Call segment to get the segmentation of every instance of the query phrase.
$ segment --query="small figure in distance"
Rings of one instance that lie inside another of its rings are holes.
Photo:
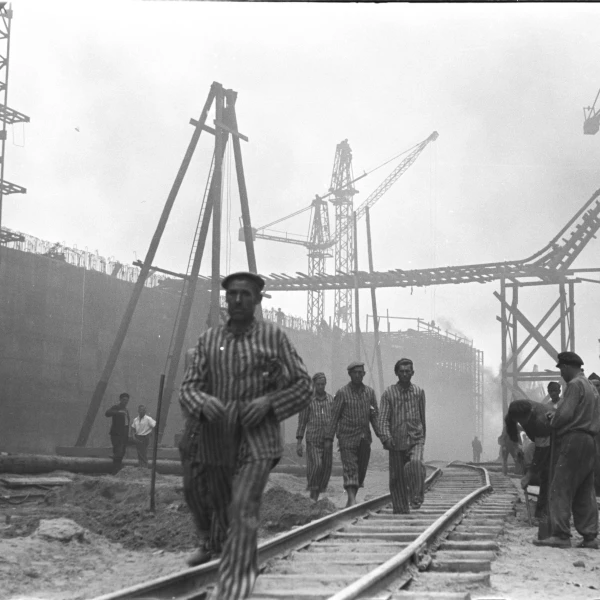
[[[478,438],[478,436],[475,436],[472,442],[473,460],[474,463],[479,463],[481,458],[482,448],[483,450],[481,442]]]
[[[136,445],[139,467],[149,467],[148,463],[147,452],[151,435],[156,425],[156,421],[147,414],[145,405],[138,405],[138,416],[132,421],[132,430],[134,434],[134,440]]]

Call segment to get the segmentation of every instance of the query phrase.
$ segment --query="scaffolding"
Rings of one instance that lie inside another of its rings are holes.
[[[5,179],[7,125],[13,125],[19,123],[26,123],[30,121],[29,117],[13,109],[8,106],[8,92],[9,70],[11,25],[13,14],[11,5],[3,1],[0,5],[0,119],[2,126],[0,133],[0,245],[15,241],[16,234],[2,228],[2,213],[4,196],[11,194],[26,193],[26,189]]]

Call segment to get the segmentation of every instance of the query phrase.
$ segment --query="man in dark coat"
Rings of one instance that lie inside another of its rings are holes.
[[[561,375],[567,385],[562,402],[554,413],[550,413],[552,426],[555,431],[556,447],[554,454],[555,462],[549,497],[549,513],[552,536],[542,540],[534,540],[534,545],[556,547],[571,547],[570,519],[572,514],[575,528],[583,538],[581,547],[598,549],[598,511],[594,487],[595,438],[600,431],[600,396],[582,372],[583,360],[573,352],[561,352],[557,358]]]
[[[104,416],[112,418],[111,427],[109,432],[113,449],[113,469],[114,473],[118,472],[122,467],[122,463],[125,453],[130,431],[130,416],[127,407],[130,397],[128,393],[124,392],[119,395],[119,403],[110,407],[106,412]]]

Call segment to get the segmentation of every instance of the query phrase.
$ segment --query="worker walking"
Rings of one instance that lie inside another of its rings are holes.
[[[549,514],[552,537],[541,540],[534,540],[533,544],[541,546],[571,547],[570,518],[572,512],[575,529],[583,536],[582,548],[598,548],[598,511],[594,488],[595,437],[600,431],[600,399],[596,391],[581,370],[584,361],[574,352],[563,352],[558,355],[557,366],[560,370],[562,377],[567,384],[563,399],[554,413],[550,412],[551,425],[555,432],[557,446],[554,453],[555,465],[549,493]]]
[[[535,518],[543,518],[547,513],[547,508],[549,481],[552,428],[547,417],[549,405],[523,399],[510,402],[505,419],[505,425],[507,433],[511,440],[515,442],[519,440],[519,431],[517,425],[521,426],[528,438],[534,442],[534,449],[531,461],[525,461],[526,467],[525,475],[521,479],[521,488],[526,491],[529,485],[539,485],[539,493],[536,505]]]
[[[405,514],[410,512],[409,506],[414,509],[419,509],[424,499],[424,485],[426,472],[423,460],[424,445],[426,437],[425,394],[423,389],[411,383],[414,372],[412,360],[404,358],[396,362],[394,369],[398,382],[385,390],[382,396],[379,425],[384,448],[389,451],[389,484],[394,513]]]
[[[332,465],[332,446],[328,445],[327,451],[325,450],[324,439],[332,417],[333,397],[325,391],[327,380],[324,373],[320,372],[313,375],[314,395],[310,405],[300,413],[296,435],[297,441],[297,454],[302,458],[303,452],[302,440],[306,431],[307,474],[308,488],[312,500],[317,501],[320,493],[326,490],[331,473]]]
[[[358,488],[363,486],[370,457],[371,435],[370,424],[377,435],[381,439],[379,427],[379,413],[374,390],[362,383],[365,373],[364,362],[352,362],[347,368],[351,381],[337,392],[334,398],[331,421],[325,439],[325,451],[331,451],[334,437],[337,433],[343,468],[343,475],[344,487],[347,493],[347,506],[355,505]]]
[[[312,396],[312,382],[301,359],[283,331],[272,322],[255,320],[254,314],[261,301],[264,280],[256,274],[243,272],[229,275],[222,281],[229,317],[228,323],[211,328],[200,336],[180,389],[180,401],[193,424],[196,469],[199,485],[210,498],[205,505],[215,507],[229,507],[229,528],[218,570],[218,580],[212,596],[215,600],[235,600],[248,597],[251,593],[258,573],[257,554],[257,538],[260,502],[271,469],[283,454],[280,424],[283,420],[299,412],[309,404]],[[210,527],[209,518],[205,519],[201,526]],[[211,532],[206,530],[202,533],[207,539]]]
[[[472,442],[473,460],[474,463],[479,463],[481,458],[482,448],[483,450],[482,445],[480,440],[479,440],[477,436],[475,436]]]

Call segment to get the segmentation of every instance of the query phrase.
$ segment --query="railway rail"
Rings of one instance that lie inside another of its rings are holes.
[[[389,494],[350,507],[268,540],[259,546],[260,573],[252,598],[257,599],[322,600],[352,600],[356,598],[383,600],[466,599],[472,597],[467,590],[485,590],[490,584],[490,564],[498,549],[496,538],[502,530],[504,520],[514,509],[517,492],[510,480],[500,474],[490,474],[485,468],[450,462],[446,467],[434,469],[425,482],[427,491],[422,507],[406,515],[393,514]],[[218,565],[216,560],[179,573],[98,597],[93,600],[202,600],[208,597],[215,581]]]

